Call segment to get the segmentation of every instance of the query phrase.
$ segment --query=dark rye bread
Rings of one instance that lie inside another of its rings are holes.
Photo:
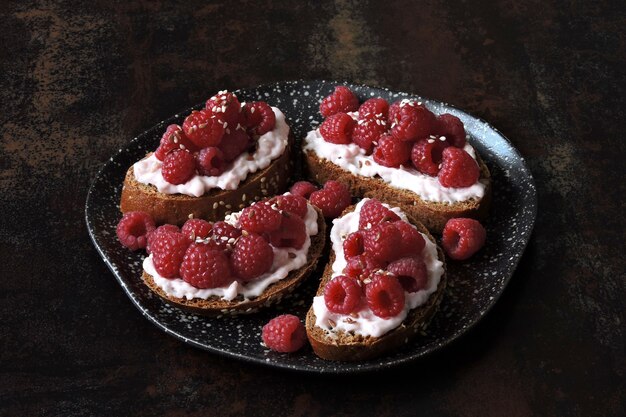
[[[437,246],[439,260],[444,261],[444,271],[436,291],[430,295],[426,303],[410,311],[408,315],[400,326],[379,337],[364,336],[346,333],[341,331],[335,333],[337,338],[331,337],[325,330],[315,326],[316,318],[312,305],[306,316],[306,330],[309,341],[316,355],[323,359],[339,361],[360,361],[375,358],[392,351],[406,344],[421,330],[425,329],[438,309],[444,294],[447,282],[447,276],[445,272],[445,259],[443,251]],[[332,265],[335,259],[335,253],[331,250],[329,261],[326,266],[316,296],[323,295],[324,287],[332,277]],[[433,237],[423,225],[410,213],[405,213],[409,221],[422,233],[426,235],[432,242],[436,243]],[[354,210],[354,206],[350,206],[342,215]]]
[[[248,314],[277,303],[290,293],[314,271],[326,245],[326,225],[325,220],[320,210],[314,207],[318,214],[318,233],[311,237],[311,244],[307,257],[307,263],[302,267],[289,273],[287,277],[270,285],[260,296],[252,299],[244,300],[241,295],[231,301],[224,300],[216,296],[206,299],[193,299],[189,300],[168,295],[159,287],[155,283],[151,275],[143,271],[142,278],[147,286],[169,304],[191,312],[206,315],[225,315]]]
[[[305,167],[308,177],[321,184],[325,183],[330,178],[344,183],[349,186],[353,194],[360,197],[374,198],[389,204],[398,206],[406,213],[418,219],[433,233],[441,233],[448,219],[459,217],[468,217],[483,220],[487,217],[491,201],[491,178],[489,170],[482,159],[477,154],[477,159],[481,172],[480,179],[488,181],[483,198],[479,200],[475,199],[451,204],[445,203],[424,201],[415,193],[411,191],[395,188],[380,178],[355,175],[326,159],[320,158],[312,149],[304,152]]]
[[[234,190],[222,190],[216,187],[200,197],[196,197],[180,194],[168,194],[160,193],[154,186],[140,183],[135,179],[133,165],[127,170],[121,194],[120,209],[123,213],[130,211],[144,211],[150,213],[157,224],[169,223],[181,226],[190,216],[214,222],[222,219],[231,212],[238,211],[252,203],[269,196],[281,194],[287,190],[287,186],[293,169],[291,154],[293,146],[293,136],[290,132],[288,145],[282,155],[271,162],[268,167],[251,174]]]

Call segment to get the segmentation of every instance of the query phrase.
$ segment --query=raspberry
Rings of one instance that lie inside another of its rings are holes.
[[[275,351],[285,353],[292,353],[302,348],[305,344],[307,340],[305,327],[297,316],[289,314],[284,314],[271,319],[262,329],[262,340],[267,347]]]
[[[374,149],[373,156],[374,159],[378,164],[389,167],[398,167],[404,164],[409,160],[411,153],[411,142],[407,142],[399,140],[393,136],[388,134],[385,134],[380,137],[378,144]]]
[[[381,98],[370,98],[360,105],[358,111],[359,113],[358,120],[374,118],[380,118],[386,121],[388,116],[389,104],[385,99]]]
[[[394,123],[399,119],[399,114],[401,106],[401,100],[398,100],[390,105],[388,111],[387,121],[390,126]]]
[[[387,263],[376,260],[364,252],[363,254],[351,257],[346,260],[346,267],[343,268],[343,273],[351,277],[358,279],[362,281],[372,273],[385,267]]]
[[[224,172],[226,165],[224,154],[218,147],[206,147],[199,151],[195,156],[196,169],[200,175],[207,176],[219,176]]]
[[[274,129],[276,122],[275,114],[270,106],[266,102],[260,101],[247,103],[243,106],[243,112],[248,130],[254,135],[262,135]]]
[[[151,232],[147,234],[147,238],[146,251],[149,255],[151,252],[151,245],[156,237],[159,233],[168,232],[175,232],[177,233],[181,231],[176,225],[170,224],[165,224],[158,227]]]
[[[309,198],[309,202],[318,207],[326,218],[334,218],[339,216],[345,208],[349,206],[352,198],[349,188],[345,185],[335,180],[329,180],[324,185],[323,189],[313,192]]]
[[[180,272],[182,279],[194,287],[199,288],[214,288],[226,286],[233,280],[228,258],[223,251],[215,249],[209,245],[202,243],[192,243],[185,252],[184,258],[180,267]]]
[[[229,129],[231,133],[226,133],[223,137],[221,142],[219,148],[223,153],[224,159],[226,162],[230,162],[249,149],[252,143],[251,139],[245,131],[241,129],[234,129]]]
[[[352,134],[352,141],[360,147],[365,150],[366,154],[371,154],[373,148],[378,142],[380,138],[387,130],[386,121],[380,118],[369,118],[371,119],[359,120]]]
[[[480,174],[480,170],[477,163],[465,150],[450,146],[443,150],[442,166],[438,174],[438,178],[441,185],[445,187],[453,187],[457,188],[464,187],[469,187],[478,181]]]
[[[356,125],[356,121],[351,116],[346,113],[336,113],[324,120],[319,129],[320,133],[326,142],[338,144],[349,144],[351,141],[353,131]]]
[[[452,145],[456,147],[463,148],[466,142],[466,133],[462,122],[457,116],[446,113],[438,116],[435,125],[435,132],[439,135],[445,136],[447,141]]]
[[[230,257],[230,263],[233,271],[242,281],[247,282],[252,280],[269,271],[273,263],[274,253],[272,248],[263,237],[257,234],[252,233],[240,236]]]
[[[151,216],[148,213],[140,211],[132,211],[124,214],[118,223],[116,228],[116,232],[118,239],[124,246],[133,251],[146,247],[150,233],[155,230],[155,223]]]
[[[270,233],[270,241],[273,246],[282,248],[289,247],[299,249],[302,247],[306,240],[307,235],[306,230],[306,226],[300,217],[284,212],[282,215],[282,220],[279,229]]]
[[[165,231],[157,234],[151,242],[151,250],[155,269],[163,278],[174,278],[179,276],[179,269],[184,257],[190,242],[184,234],[179,232],[173,232]]]
[[[156,158],[161,161],[163,161],[166,155],[174,149],[179,149],[188,150],[191,152],[195,152],[197,148],[185,135],[180,126],[175,124],[173,124],[168,126],[161,139],[160,144],[155,153]]]
[[[412,256],[420,256],[425,246],[425,242],[424,238],[418,230],[410,224],[404,221],[397,221],[392,223],[400,233],[401,237],[401,243],[398,249],[398,253],[399,257]]]
[[[362,205],[359,216],[359,229],[368,229],[383,222],[394,222],[400,220],[399,216],[391,210],[386,207],[379,201],[375,199],[369,199]]]
[[[299,217],[303,219],[307,215],[308,209],[307,202],[305,198],[295,195],[281,195],[273,198],[269,200],[270,205],[275,205],[276,208],[280,210],[286,211]]]
[[[195,175],[196,168],[195,159],[192,153],[180,149],[176,149],[168,153],[163,162],[162,169],[162,177],[168,182],[172,184],[184,184]]]
[[[230,126],[235,127],[238,121],[240,112],[240,103],[235,94],[226,91],[222,91],[207,100],[205,108],[213,114],[219,117],[224,121],[228,123],[225,127]]]
[[[428,280],[428,276],[426,266],[422,259],[413,257],[405,257],[397,260],[389,264],[386,269],[389,272],[395,275],[405,291],[410,292],[416,292],[426,287]]]
[[[367,254],[378,261],[385,262],[389,262],[398,258],[398,249],[402,242],[401,240],[402,236],[397,228],[391,223],[385,222],[363,232],[364,249]]]
[[[290,189],[290,193],[294,195],[298,195],[306,199],[308,199],[312,193],[319,189],[313,184],[307,181],[298,181],[292,185]]]
[[[235,227],[230,224],[223,221],[220,221],[213,224],[211,236],[211,240],[214,242],[214,246],[226,249],[240,237],[242,233],[241,230]]]
[[[281,213],[277,210],[273,209],[267,202],[260,202],[251,206],[244,208],[239,218],[239,222],[241,229],[245,230],[251,233],[258,233],[260,234],[275,231],[280,227],[282,218]]]
[[[355,111],[359,108],[359,102],[356,96],[348,87],[342,86],[337,86],[333,93],[323,99],[320,105],[320,112],[324,118],[327,118],[338,113],[343,112],[345,113]]]
[[[183,121],[183,130],[185,134],[197,147],[202,148],[209,146],[215,146],[219,144],[224,134],[224,121],[217,117],[207,110],[202,110],[198,111],[194,111]]]
[[[355,279],[343,275],[339,275],[331,279],[326,285],[324,289],[324,298],[325,304],[329,311],[340,314],[349,314],[358,310],[361,303],[362,295],[362,290],[359,282]]]
[[[348,235],[343,242],[343,248],[344,256],[346,259],[363,254],[364,250],[364,246],[363,235],[359,230]]]
[[[195,241],[195,238],[200,238],[205,239],[210,236],[212,229],[212,224],[206,220],[200,219],[188,219],[184,224],[181,231],[184,235],[188,237],[192,242]]]
[[[375,274],[365,288],[365,297],[368,306],[376,316],[383,318],[388,318],[396,316],[404,309],[405,303],[405,292],[402,286],[396,277],[392,275],[382,274]]]
[[[431,136],[427,138],[417,141],[413,146],[411,153],[411,160],[414,166],[419,172],[432,176],[436,176],[440,169],[439,167],[441,163],[443,150],[450,144],[446,141],[442,141],[434,136]]]
[[[442,238],[441,242],[444,249],[450,258],[457,260],[464,260],[469,258],[484,246],[486,239],[486,230],[479,221],[468,218],[455,218],[447,221],[442,233]]]
[[[420,105],[416,105],[415,102],[409,102],[405,104],[400,104],[400,108],[395,120],[391,126],[391,133],[397,138],[403,141],[413,141],[421,137],[426,136],[432,133],[434,129],[436,118],[432,112]]]

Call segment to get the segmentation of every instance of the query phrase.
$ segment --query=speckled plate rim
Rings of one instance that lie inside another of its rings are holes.
[[[257,89],[280,88],[295,84],[310,85],[317,84],[338,85],[380,90],[437,104],[458,114],[482,124],[503,142],[519,163],[532,195],[526,202],[530,213],[530,226],[523,234],[523,244],[516,257],[510,273],[503,280],[496,295],[482,312],[481,316],[449,337],[442,343],[414,354],[410,354],[394,360],[385,362],[369,361],[365,364],[349,362],[333,362],[334,366],[326,368],[301,367],[291,364],[272,361],[214,347],[187,337],[163,324],[146,308],[129,289],[95,236],[90,217],[92,195],[95,193],[96,182],[115,160],[125,152],[130,145],[142,140],[145,133],[151,129],[139,134],[109,158],[93,177],[87,195],[85,209],[85,219],[90,238],[98,253],[132,302],[142,315],[161,330],[189,345],[223,356],[268,367],[314,374],[351,374],[368,372],[393,367],[416,360],[450,345],[468,332],[482,320],[495,305],[510,281],[528,244],[536,221],[537,209],[537,199],[535,181],[526,162],[509,139],[487,121],[466,112],[451,104],[428,98],[413,93],[401,92],[378,86],[320,79],[305,80],[295,79],[272,83],[262,84],[235,90],[235,92]],[[205,103],[198,103],[160,122],[160,124],[169,124],[185,112],[202,107]]]

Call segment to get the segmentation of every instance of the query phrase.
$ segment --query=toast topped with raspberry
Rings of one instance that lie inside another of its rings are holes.
[[[462,121],[455,116],[447,113],[435,115],[422,102],[406,99],[390,104],[382,98],[371,98],[359,105],[358,98],[346,87],[340,86],[320,104],[320,112],[326,118],[318,129],[311,130],[304,139],[303,147],[306,170],[310,178],[322,183],[331,177],[347,184],[355,196],[376,198],[398,206],[418,219],[432,232],[440,234],[448,218],[461,217],[483,219],[487,216],[491,198],[491,179],[489,170],[479,155],[469,142]]]
[[[397,207],[391,207],[376,200],[364,198],[357,205],[348,207],[340,218],[334,219],[330,234],[332,249],[319,288],[306,317],[306,330],[309,341],[316,355],[326,360],[355,361],[371,359],[392,351],[408,343],[410,339],[427,326],[442,300],[446,284],[445,262],[443,253],[425,227],[409,213],[405,213]]]
[[[157,149],[129,168],[124,181],[120,204],[121,212],[142,211],[149,213],[158,225],[164,223],[182,225],[190,215],[211,221],[222,219],[226,214],[239,210],[253,202],[285,191],[292,169],[290,157],[293,138],[283,113],[277,107],[272,107],[263,101],[240,103],[235,94],[222,90],[207,101],[205,109],[191,112],[180,126],[175,124],[168,126]]]
[[[204,220],[190,218],[181,229],[172,225],[161,226],[149,234],[147,251],[151,254],[144,259],[142,279],[157,294],[167,302],[183,309],[198,313],[212,315],[250,313],[278,302],[300,284],[315,268],[325,246],[326,236],[325,220],[319,209],[307,202],[304,198],[287,193],[282,195],[262,200],[213,224]]]

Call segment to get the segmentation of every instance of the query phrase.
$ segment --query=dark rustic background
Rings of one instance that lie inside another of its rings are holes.
[[[496,1],[329,1],[113,2],[19,1],[0,4],[1,127],[0,184],[0,410],[1,416],[182,415],[401,416],[622,416],[626,414],[624,208],[626,8],[623,2]],[[228,360],[188,346],[159,331],[136,311],[90,243],[83,217],[88,184],[104,161],[131,138],[166,117],[203,100],[220,89],[233,89],[282,80],[317,78],[343,80],[411,92],[450,103],[490,122],[505,134],[527,159],[538,186],[539,212],[533,238],[504,296],[480,325],[441,353],[393,371],[350,377],[314,377]]]

